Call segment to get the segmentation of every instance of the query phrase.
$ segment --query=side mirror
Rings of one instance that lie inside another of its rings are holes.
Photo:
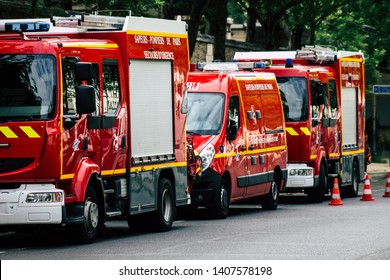
[[[238,126],[236,121],[231,119],[230,118],[228,128],[228,132],[227,139],[230,141],[234,140],[236,138],[238,131]]]
[[[92,63],[86,62],[77,62],[75,65],[75,70],[74,68],[75,74],[75,78],[78,82],[85,81],[91,81],[93,76],[93,70]]]
[[[77,114],[87,114],[95,112],[96,108],[96,98],[95,94],[94,87],[90,85],[82,85],[80,86],[76,86],[75,90],[76,92],[76,110]]]

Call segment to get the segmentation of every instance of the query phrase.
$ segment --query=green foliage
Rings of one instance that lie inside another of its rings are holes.
[[[366,31],[363,27],[375,19],[375,13],[372,9],[372,6],[366,6],[366,2],[362,1],[354,1],[346,5],[339,7],[334,13],[329,15],[316,30],[316,37],[315,44],[322,45],[331,45],[336,47],[340,50],[357,51],[361,51],[365,54],[366,86],[367,92],[370,92],[373,85],[377,82],[380,77],[380,73],[377,66],[384,57],[386,51],[384,47],[381,43],[382,40],[377,32],[374,31],[375,34]]]

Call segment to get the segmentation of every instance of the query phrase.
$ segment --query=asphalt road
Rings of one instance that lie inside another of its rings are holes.
[[[63,231],[35,234],[18,234],[11,232],[0,233],[0,260],[174,260],[390,260],[390,198],[384,198],[385,181],[383,177],[371,178],[371,191],[375,201],[360,201],[360,196],[356,198],[342,198],[343,206],[329,206],[330,195],[322,204],[309,203],[304,195],[283,195],[280,206],[274,211],[264,211],[256,204],[236,205],[232,206],[230,217],[224,220],[215,220],[207,217],[207,211],[203,209],[196,216],[183,220],[175,221],[172,231],[164,233],[134,233],[129,230],[126,222],[109,222],[107,235],[90,245],[76,245],[71,243]],[[363,184],[361,184],[359,193],[363,193]]]

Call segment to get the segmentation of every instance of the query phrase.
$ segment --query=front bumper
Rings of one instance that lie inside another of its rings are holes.
[[[312,188],[315,186],[314,177],[314,172],[313,168],[309,167],[305,164],[288,164],[287,166],[288,176],[287,175],[286,189],[287,193],[289,189],[306,188]]]
[[[62,190],[56,189],[54,184],[21,184],[19,188],[15,189],[0,189],[0,225],[25,225],[46,224],[48,225],[61,224],[64,210],[65,209],[64,202],[64,194]],[[61,201],[55,202],[26,202],[29,194],[33,193],[55,193],[62,196]]]
[[[218,188],[221,180],[221,175],[212,169],[208,168],[198,177],[193,181],[193,185],[191,191],[191,203],[200,206],[210,207],[214,205],[216,200]]]

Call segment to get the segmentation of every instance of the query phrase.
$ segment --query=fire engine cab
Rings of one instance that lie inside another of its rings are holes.
[[[198,177],[194,179],[191,191],[192,207],[202,206],[210,208],[215,216],[219,218],[225,218],[228,214],[230,204],[244,199],[256,197],[264,209],[276,209],[279,202],[279,192],[283,190],[287,175],[286,165],[287,161],[286,140],[282,104],[274,73],[261,73],[240,71],[236,63],[198,63],[189,74],[187,86],[188,90],[188,102],[189,111],[187,121],[187,131],[188,137],[192,137],[193,145],[201,160],[202,172]]]
[[[0,226],[12,230],[28,226],[56,226],[65,225],[76,238],[83,242],[92,242],[105,227],[104,222],[110,219],[126,219],[131,229],[144,226],[159,231],[166,231],[171,228],[177,206],[190,204],[187,180],[187,149],[185,129],[186,110],[186,80],[189,64],[186,22],[129,16],[125,18],[91,15],[64,18],[0,20]]]
[[[241,62],[258,63],[262,68],[255,68],[256,72],[271,72],[276,75],[283,104],[287,135],[289,177],[287,181],[286,192],[306,192],[312,201],[320,202],[333,185],[333,178],[338,177],[342,193],[351,196],[357,196],[359,184],[364,178],[364,116],[365,92],[364,57],[361,52],[338,51],[334,48],[314,46],[309,46],[297,51],[265,52],[242,52],[236,53],[234,59]]]

